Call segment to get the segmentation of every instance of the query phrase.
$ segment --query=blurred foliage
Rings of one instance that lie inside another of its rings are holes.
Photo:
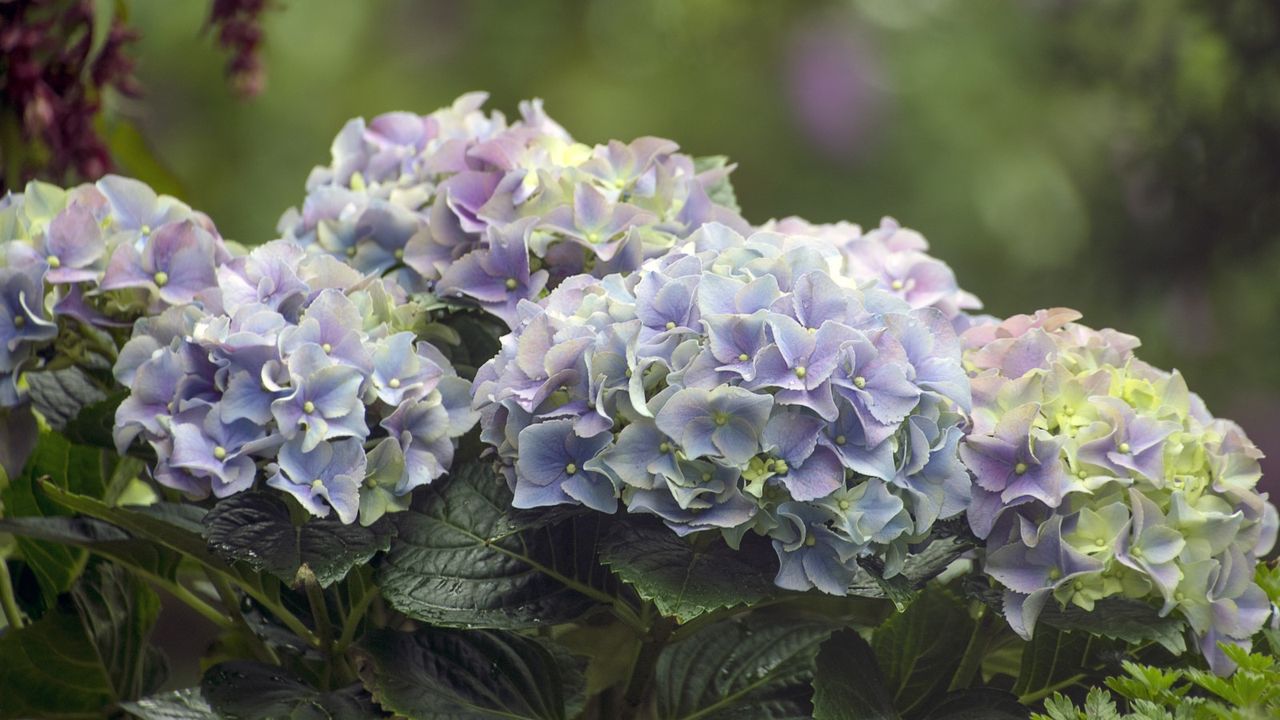
[[[1280,282],[1280,8],[1268,0],[1134,2],[1049,0],[625,0],[369,0],[359,3],[277,0],[264,17],[266,88],[254,101],[241,100],[223,80],[220,51],[199,37],[204,3],[135,3],[130,18],[142,36],[135,49],[146,97],[115,101],[110,117],[140,125],[145,143],[131,133],[112,134],[121,167],[211,213],[225,234],[248,244],[270,240],[280,212],[301,200],[307,171],[327,158],[329,141],[347,118],[398,109],[428,112],[467,90],[489,90],[495,106],[511,112],[520,98],[542,96],[552,116],[586,142],[653,134],[676,138],[693,154],[726,153],[740,163],[733,180],[750,221],[798,213],[820,222],[846,218],[869,226],[887,213],[922,231],[994,315],[1057,305],[1077,306],[1095,326],[1110,326],[1142,336],[1151,363],[1180,367],[1218,415],[1237,417],[1263,448],[1280,457],[1280,377],[1272,365],[1279,348]]]

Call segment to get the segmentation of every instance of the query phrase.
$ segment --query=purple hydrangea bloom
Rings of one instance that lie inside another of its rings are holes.
[[[928,255],[929,244],[918,232],[903,227],[893,218],[885,217],[878,228],[864,233],[859,225],[846,222],[830,224],[814,224],[796,216],[764,224],[760,229],[795,235],[814,237],[831,243],[839,249],[841,256],[840,273],[863,283],[874,283],[875,287],[901,298],[914,308],[934,307],[955,324],[957,331],[968,326],[966,311],[982,308],[979,298],[959,288],[953,271],[943,261]]]
[[[577,273],[604,275],[635,270],[643,260],[664,254],[705,222],[719,221],[745,232],[749,227],[733,207],[727,179],[731,166],[682,154],[675,142],[643,137],[629,144],[616,141],[593,147],[578,143],[543,111],[540,100],[521,103],[519,119],[509,123],[501,113],[483,113],[484,93],[473,93],[460,98],[451,106],[423,116],[400,112],[349,122],[334,141],[330,166],[315,168],[307,182],[307,197],[301,208],[286,212],[278,227],[284,237],[312,250],[337,255],[364,273],[390,273],[410,292],[433,291],[439,296],[473,304],[513,325],[518,301],[538,298],[544,290]],[[712,193],[728,203],[713,202]]]
[[[1185,618],[1213,670],[1224,674],[1234,667],[1217,643],[1247,646],[1270,612],[1266,596],[1252,579],[1257,561],[1271,550],[1277,534],[1277,511],[1257,489],[1260,454],[1236,424],[1213,418],[1179,375],[1152,368],[1134,356],[1137,339],[1109,330],[1097,331],[1075,323],[1080,314],[1063,308],[1002,320],[979,321],[963,334],[974,399],[972,426],[959,454],[976,479],[968,517],[975,534],[986,539],[985,570],[1005,591],[1005,615],[1016,632],[1030,638],[1040,612],[1051,601],[1092,610],[1098,601],[1114,596],[1150,602],[1162,615],[1174,612]]]
[[[406,508],[409,491],[444,475],[452,461],[456,440],[474,424],[476,415],[469,407],[470,387],[435,348],[410,332],[421,311],[391,279],[362,275],[322,255],[312,255],[278,240],[221,266],[217,272],[217,285],[203,304],[172,308],[156,319],[138,323],[115,368],[118,381],[132,390],[117,410],[115,436],[120,452],[140,437],[156,451],[155,480],[195,497],[224,496],[248,489],[261,478],[270,486],[288,493],[312,514],[368,524],[387,512]]]
[[[66,189],[32,181],[21,194],[8,194],[0,203],[0,344],[0,408],[24,402],[17,380],[22,373],[41,370],[52,346],[60,360],[91,367],[109,364],[116,349],[128,339],[128,328],[138,319],[157,315],[167,308],[196,301],[215,284],[215,268],[231,256],[209,218],[174,198],[157,194],[139,181],[109,175],[92,184]]]
[[[654,514],[676,533],[719,532],[734,546],[749,530],[770,537],[780,558],[779,586],[844,594],[860,569],[859,557],[876,556],[893,575],[941,517],[956,517],[969,500],[969,477],[955,455],[970,397],[960,361],[960,343],[948,320],[935,308],[913,308],[899,298],[830,272],[839,262],[839,250],[823,240],[761,232],[745,237],[714,221],[693,232],[681,249],[647,261],[635,273],[569,277],[540,302],[515,304],[513,332],[503,339],[500,354],[479,370],[474,387],[483,440],[494,447],[520,507],[575,503],[610,513],[619,502],[630,512]],[[628,177],[645,163],[639,149],[615,145],[612,172]],[[656,172],[653,192],[659,195],[668,179]],[[917,338],[920,328],[929,328],[929,343]]]

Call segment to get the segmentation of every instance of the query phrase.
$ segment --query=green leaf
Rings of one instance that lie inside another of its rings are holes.
[[[383,630],[374,631],[359,645],[360,672],[376,701],[388,712],[418,720],[476,720],[484,718],[563,720],[576,714],[581,708],[583,681],[579,665],[560,649],[540,640],[510,632],[487,630],[461,631],[438,628],[424,628],[412,634]]]
[[[86,405],[68,421],[62,430],[62,434],[74,443],[111,449],[115,448],[113,433],[116,409],[130,391],[121,389],[106,395],[100,400]]]
[[[766,547],[765,553],[754,553],[746,541],[740,551],[731,550],[718,536],[682,538],[656,520],[640,517],[628,517],[626,522],[615,523],[599,544],[600,558],[620,579],[632,586],[642,598],[653,601],[662,615],[675,618],[682,623],[713,610],[754,603],[774,593],[773,577],[776,572],[776,558]]]
[[[305,564],[323,588],[343,579],[351,568],[369,562],[375,554],[389,549],[394,528],[385,518],[368,527],[326,519],[310,519],[298,526],[292,521],[288,505],[278,495],[262,492],[239,493],[220,501],[204,517],[205,535],[213,551],[228,562],[242,561],[256,571],[267,571],[291,586],[300,583],[299,571]]]
[[[946,696],[925,716],[923,720],[1024,720],[1028,718],[1029,710],[1019,702],[1016,697],[1009,693],[991,688],[977,688],[952,693]]]
[[[149,664],[156,657],[148,651],[147,640],[159,610],[159,600],[149,588],[121,569],[107,563],[95,563],[89,569],[73,589],[68,602],[58,605],[35,623],[20,630],[5,633],[0,642],[0,718],[40,717],[45,718],[103,717],[105,710],[124,700],[133,699],[151,690],[148,680],[156,676]]]
[[[188,688],[121,704],[124,710],[141,720],[224,720],[221,716],[212,709],[204,698],[199,688]]]
[[[910,604],[915,594],[929,580],[940,574],[958,558],[974,546],[966,537],[949,535],[934,538],[922,549],[907,556],[901,571],[892,578],[884,578],[876,562],[866,557],[848,591],[851,595],[889,599],[902,611]]]
[[[1019,676],[1012,691],[1021,697],[1041,695],[1048,689],[1063,689],[1071,684],[1069,680],[1088,674],[1093,664],[1094,654],[1105,641],[1083,632],[1060,631],[1053,627],[1039,624],[1032,639],[1024,648]]]
[[[136,538],[151,541],[193,560],[209,570],[232,578],[244,591],[260,601],[269,600],[278,587],[275,581],[258,574],[229,565],[211,551],[200,533],[202,528],[197,518],[204,513],[200,509],[178,504],[159,503],[151,506],[132,508],[112,507],[97,499],[69,492],[49,482],[41,483],[43,493],[61,506],[119,527]]]
[[[613,601],[602,588],[610,575],[595,560],[595,550],[605,519],[599,513],[575,514],[556,524],[553,520],[565,517],[554,512],[517,513],[510,510],[512,496],[504,481],[488,463],[474,463],[458,467],[450,476],[419,491],[426,501],[424,510],[397,513],[392,516],[398,530],[389,552],[382,558],[378,578],[383,595],[392,606],[411,617],[437,625],[457,627],[524,628],[573,620],[600,602]]]
[[[82,409],[105,400],[107,396],[84,368],[73,366],[51,371],[31,372],[24,375],[33,407],[48,423],[55,430],[61,430],[79,415]]]
[[[663,720],[724,720],[748,717],[761,720],[776,720],[810,718],[812,711],[814,661],[819,647],[832,631],[831,625],[814,621],[754,614],[707,625],[665,649],[658,659],[656,673],[656,694],[657,716]]]
[[[1093,611],[1086,611],[1073,605],[1063,608],[1053,602],[1048,602],[1037,620],[1038,624],[1048,625],[1061,630],[1078,631],[1113,639],[1136,645],[1152,641],[1156,642],[1175,655],[1185,652],[1185,621],[1173,614],[1160,618],[1157,609],[1143,602],[1120,598],[1108,598],[1097,602]]]
[[[700,174],[705,172],[723,169],[723,175],[716,177],[712,183],[707,186],[706,190],[709,197],[714,203],[731,209],[735,212],[740,212],[741,208],[738,203],[734,189],[729,178],[729,174],[735,166],[730,163],[727,156],[705,156],[694,159],[695,173]]]
[[[320,692],[278,667],[250,661],[232,661],[215,665],[206,672],[201,683],[201,694],[217,715],[228,720],[360,720],[384,717],[360,685],[329,692]]]
[[[917,709],[927,707],[945,692],[963,656],[974,624],[964,604],[941,588],[929,587],[904,612],[893,616],[874,632],[872,644],[896,706],[906,715]]]
[[[72,444],[56,433],[42,432],[24,470],[2,493],[5,516],[12,518],[67,516],[69,512],[35,491],[37,484],[45,480],[78,493],[99,496],[105,491],[105,479],[109,472],[109,458],[101,450]],[[87,556],[83,550],[55,543],[29,538],[18,538],[17,544],[23,559],[35,575],[46,603],[70,588],[82,569]]]
[[[155,577],[172,579],[182,557],[178,554],[152,542],[135,538],[114,525],[90,518],[50,517],[23,517],[0,520],[0,532],[8,532],[20,537],[83,548]]]
[[[892,694],[885,684],[874,653],[865,640],[855,630],[840,630],[821,645],[816,662],[817,670],[813,680],[813,720],[895,720],[901,718],[894,706]]]

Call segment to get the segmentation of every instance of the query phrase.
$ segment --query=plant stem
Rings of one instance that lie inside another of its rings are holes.
[[[6,560],[0,557],[0,604],[3,608],[4,614],[9,627],[16,630],[21,629],[24,625],[22,614],[17,605],[11,579]]]
[[[302,577],[302,582],[309,604],[319,643],[318,647],[326,657],[322,679],[322,689],[329,690],[334,666],[334,642],[333,627],[324,593],[318,581],[305,565],[303,566],[308,571],[299,573]]]
[[[1069,687],[1083,680],[1088,676],[1084,673],[1079,673],[1064,680],[1032,693],[1029,693],[1018,698],[1019,703],[1026,705],[1030,705],[1049,696],[1055,692]]]
[[[969,688],[973,682],[974,678],[980,673],[983,659],[990,641],[989,632],[991,628],[990,614],[986,606],[978,609],[978,615],[966,648],[948,689],[950,692]]]
[[[229,629],[233,627],[233,623],[229,618],[176,581],[172,582],[164,582],[152,576],[151,580],[165,590],[176,599],[182,602],[220,628]]]
[[[234,590],[221,574],[206,568],[205,573],[217,592],[232,622],[231,627],[238,625],[253,645],[260,659],[277,665],[281,662],[279,657],[275,652],[253,629],[249,624],[240,609],[239,602]]]
[[[623,697],[621,717],[627,720],[638,718],[647,700],[659,656],[668,644],[674,629],[674,623],[658,618],[655,622],[652,618],[652,605],[645,605],[639,619],[647,626],[648,630],[632,664],[631,672]]]
[[[365,595],[353,606],[344,623],[343,631],[334,650],[339,653],[344,652],[353,642],[360,623],[375,599],[379,597],[379,590],[375,588],[370,591],[366,591]]]

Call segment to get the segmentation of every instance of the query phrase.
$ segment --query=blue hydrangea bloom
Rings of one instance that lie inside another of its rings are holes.
[[[216,286],[199,305],[178,306],[137,324],[115,367],[116,379],[132,391],[116,412],[115,440],[121,452],[140,437],[156,451],[155,480],[195,497],[224,497],[250,488],[259,480],[290,495],[315,516],[334,514],[343,522],[371,523],[384,513],[406,508],[410,491],[443,475],[451,464],[457,439],[475,423],[469,383],[458,376],[441,353],[410,330],[421,311],[391,279],[366,276],[328,256],[311,254],[285,241],[275,241],[218,267]]]
[[[1178,373],[1155,369],[1134,356],[1137,339],[1111,330],[1097,331],[1075,323],[1080,313],[1063,308],[997,320],[979,321],[962,335],[974,396],[973,424],[959,452],[976,479],[968,517],[975,534],[986,539],[985,570],[1005,591],[1005,614],[1014,629],[1029,639],[1041,610],[1051,601],[1092,610],[1100,599],[1117,597],[1148,601],[1163,614],[1176,612],[1186,619],[1197,643],[1213,669],[1224,674],[1234,668],[1218,643],[1247,646],[1271,611],[1267,596],[1253,580],[1256,562],[1273,548],[1277,532],[1277,510],[1257,488],[1260,453],[1234,422],[1214,418]]]
[[[735,546],[747,531],[770,537],[781,562],[776,582],[782,587],[844,594],[865,556],[877,557],[892,576],[915,546],[927,539],[935,521],[962,513],[970,495],[969,477],[956,454],[970,397],[957,337],[948,318],[935,307],[919,307],[839,273],[843,260],[838,247],[820,238],[760,232],[745,237],[726,225],[707,222],[670,254],[647,261],[634,273],[570,277],[539,302],[524,301],[515,306],[515,323],[498,356],[480,369],[474,387],[483,439],[495,448],[520,508],[576,503],[608,513],[621,504],[629,512],[654,514],[676,533],[720,532]]]
[[[0,200],[0,407],[11,407],[24,401],[17,382],[21,373],[43,369],[51,362],[106,366],[136,319],[156,315],[170,307],[195,302],[216,283],[215,268],[232,256],[209,218],[172,197],[160,195],[136,180],[110,175],[94,183],[67,189],[32,181],[21,194],[10,193]]]
[[[649,137],[591,147],[574,141],[566,130],[546,115],[539,100],[520,103],[520,118],[509,123],[500,112],[484,113],[485,93],[470,93],[448,107],[423,116],[400,112],[384,114],[367,123],[352,119],[333,142],[331,165],[316,168],[308,179],[303,207],[287,212],[278,225],[283,237],[347,260],[362,273],[390,273],[410,292],[425,291],[475,304],[512,325],[517,305],[570,276],[584,272],[598,276],[634,270],[643,260],[664,254],[704,222],[717,221],[748,230],[735,208],[712,201],[711,194],[721,197],[731,168],[720,162],[695,161],[670,140]]]

